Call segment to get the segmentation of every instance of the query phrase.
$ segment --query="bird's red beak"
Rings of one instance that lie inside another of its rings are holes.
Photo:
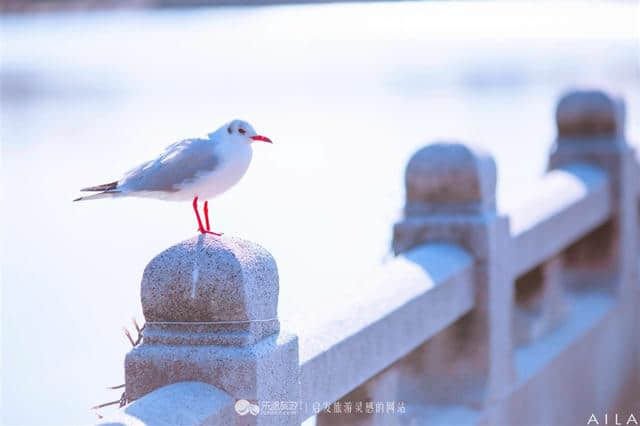
[[[273,143],[270,139],[264,136],[260,135],[256,135],[251,137],[251,139],[254,141],[260,141],[269,143]]]

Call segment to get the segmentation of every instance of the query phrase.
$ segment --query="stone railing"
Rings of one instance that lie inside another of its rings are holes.
[[[407,165],[405,216],[394,226],[393,249],[397,257],[375,271],[355,309],[320,335],[298,337],[281,331],[277,317],[278,277],[275,261],[264,248],[240,239],[200,237],[180,243],[157,256],[146,268],[142,282],[142,304],[146,322],[143,343],[128,354],[125,361],[126,395],[132,402],[110,419],[109,423],[165,425],[298,424],[317,413],[317,425],[472,424],[521,425],[601,424],[615,413],[623,423],[633,416],[640,422],[640,337],[637,312],[640,300],[638,210],[640,166],[624,135],[624,105],[601,92],[573,92],[563,97],[557,107],[558,136],[549,161],[549,171],[523,198],[505,211],[497,211],[495,202],[496,166],[490,155],[460,143],[445,142],[429,145],[417,152]]]

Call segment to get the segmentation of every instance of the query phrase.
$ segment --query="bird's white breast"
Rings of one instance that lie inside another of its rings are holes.
[[[189,200],[196,196],[203,200],[210,199],[215,197],[221,194],[233,186],[243,177],[247,170],[251,161],[252,155],[252,149],[250,144],[233,142],[221,142],[216,145],[215,154],[219,161],[216,165],[213,171],[204,172],[192,181],[186,183],[175,193],[168,198],[179,200]]]

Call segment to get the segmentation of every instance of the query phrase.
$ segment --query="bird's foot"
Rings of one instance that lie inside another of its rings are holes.
[[[218,233],[208,230],[202,229],[197,230],[202,234],[208,234],[220,237],[221,235],[222,237],[223,233]]]

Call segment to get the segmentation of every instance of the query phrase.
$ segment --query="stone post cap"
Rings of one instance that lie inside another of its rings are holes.
[[[479,149],[470,147],[456,142],[439,142],[428,145],[416,152],[411,158],[406,169],[405,180],[407,198],[405,212],[407,216],[428,214],[449,213],[479,213],[495,209],[496,167],[495,162],[491,156]]]
[[[612,138],[623,136],[624,128],[624,102],[620,99],[614,99],[604,92],[597,90],[579,90],[569,92],[562,96],[557,105],[556,112],[556,120],[559,139]]]
[[[278,331],[277,308],[279,285],[277,268],[274,259],[265,249],[254,243],[230,236],[216,237],[200,235],[172,246],[155,257],[146,267],[142,278],[141,291],[142,308],[147,323],[144,334],[144,343],[185,344],[214,344],[244,346]]]

